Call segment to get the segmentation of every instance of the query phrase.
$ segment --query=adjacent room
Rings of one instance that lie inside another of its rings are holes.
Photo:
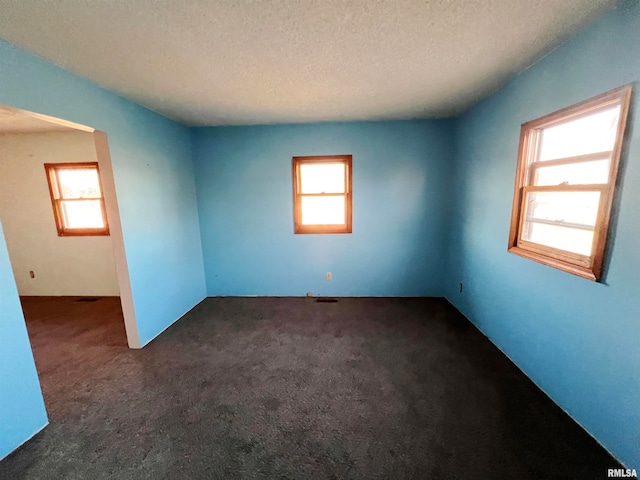
[[[100,178],[94,134],[90,129],[64,122],[59,123],[31,113],[9,108],[0,108],[0,215],[17,288],[33,348],[38,372],[45,396],[55,399],[48,403],[49,410],[68,407],[69,401],[57,399],[66,394],[78,395],[79,386],[65,384],[64,378],[77,377],[83,369],[90,368],[86,358],[77,358],[77,343],[92,343],[98,348],[111,344],[126,346],[127,342],[111,235],[106,217],[106,204]],[[83,351],[85,357],[95,354],[89,348]]]
[[[400,478],[636,478],[640,467],[640,218],[640,133],[637,127],[640,29],[640,5],[637,0],[446,1],[116,2],[0,0],[0,478]]]

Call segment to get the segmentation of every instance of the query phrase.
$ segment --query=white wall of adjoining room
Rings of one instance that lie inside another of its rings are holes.
[[[58,237],[43,163],[97,162],[93,134],[88,132],[53,132],[48,133],[14,134],[0,135],[0,215],[4,228],[7,245],[19,294],[23,296],[118,296],[119,292],[112,247],[111,236]],[[30,278],[30,271],[34,272],[36,278]]]

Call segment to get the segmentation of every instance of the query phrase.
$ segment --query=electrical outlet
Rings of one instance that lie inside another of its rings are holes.
[[[307,292],[307,297],[312,297],[313,295],[313,293],[311,292]]]
[[[34,271],[30,270],[32,271],[29,271],[30,278],[33,279],[35,278],[35,274]]]
[[[326,280],[329,281],[332,279],[332,275],[331,272],[327,272],[326,275]]]

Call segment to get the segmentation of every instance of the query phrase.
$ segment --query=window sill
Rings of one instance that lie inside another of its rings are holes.
[[[353,230],[349,227],[341,226],[298,226],[294,228],[294,234],[351,234]]]
[[[57,236],[62,237],[85,236],[110,236],[110,232],[107,230],[83,229],[77,229],[72,230],[68,229],[69,230],[59,231]]]
[[[576,265],[535,252],[530,251],[516,246],[508,248],[508,252],[537,262],[566,272],[595,282],[598,281],[594,271],[590,268]]]

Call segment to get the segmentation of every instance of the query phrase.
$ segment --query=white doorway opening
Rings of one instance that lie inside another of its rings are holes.
[[[136,322],[114,178],[106,133],[86,126],[0,104],[0,214],[18,291],[20,296],[120,296],[128,345],[132,348],[141,348]],[[101,188],[110,235],[90,236],[61,236],[56,224],[52,207],[52,194],[48,185],[44,164],[71,164],[76,162],[81,163],[96,162],[99,168]]]

